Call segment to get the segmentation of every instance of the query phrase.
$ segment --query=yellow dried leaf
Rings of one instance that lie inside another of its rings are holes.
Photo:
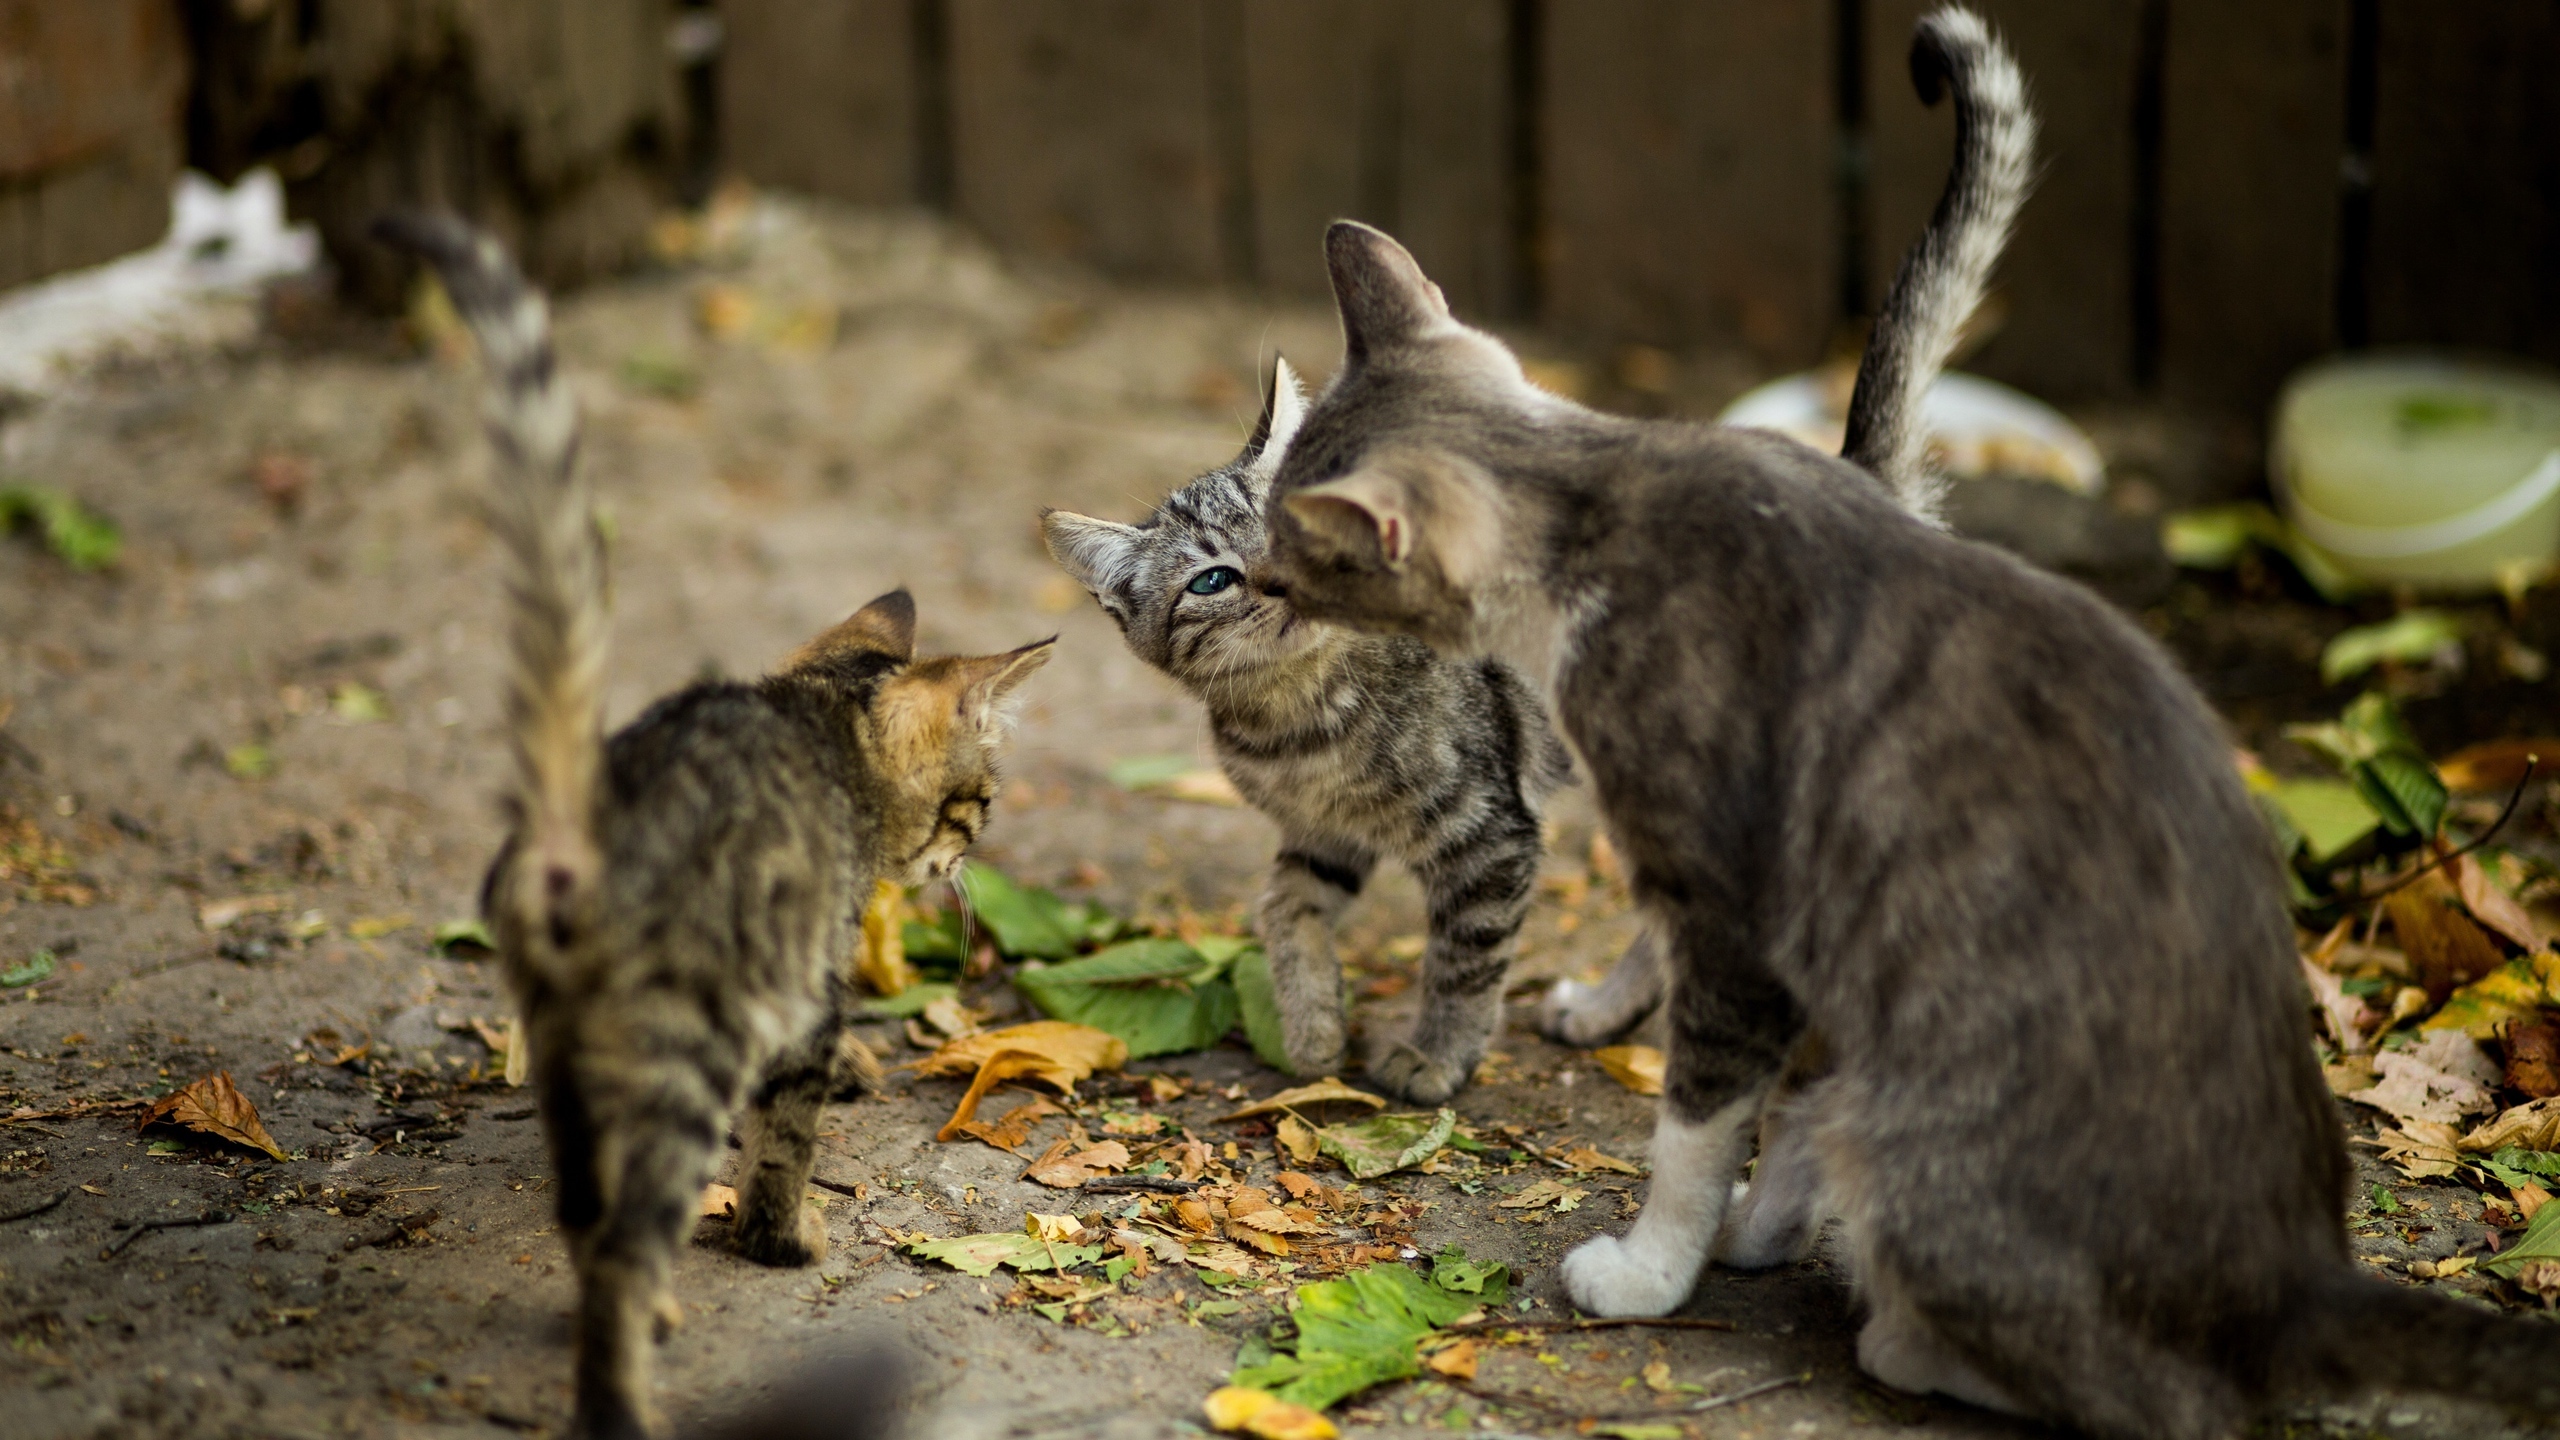
[[[1184,1227],[1200,1234],[1210,1234],[1215,1228],[1214,1217],[1205,1202],[1193,1197],[1184,1197],[1175,1203],[1174,1212],[1177,1219]]]
[[[1639,1045],[1621,1045],[1592,1051],[1592,1058],[1615,1080],[1626,1088],[1641,1095],[1658,1096],[1662,1094],[1665,1071],[1665,1059],[1662,1052],[1652,1047]]]
[[[1276,1123],[1276,1137],[1281,1147],[1292,1162],[1299,1164],[1313,1164],[1319,1153],[1318,1139],[1313,1129],[1293,1115],[1283,1114]]]
[[[1203,1243],[1185,1252],[1184,1260],[1195,1267],[1242,1278],[1250,1278],[1254,1273],[1254,1263],[1251,1255],[1237,1246],[1212,1241]]]
[[[1427,1367],[1436,1373],[1458,1380],[1472,1382],[1476,1376],[1479,1348],[1474,1339],[1463,1339],[1456,1344],[1441,1349],[1426,1360]]]
[[[1275,1181],[1295,1200],[1306,1200],[1311,1196],[1322,1197],[1326,1187],[1309,1176],[1295,1170],[1284,1170],[1275,1177]]]
[[[2560,1097],[2548,1097],[2510,1108],[2460,1138],[2460,1150],[2477,1153],[2490,1153],[2511,1146],[2529,1150],[2560,1150]]]
[[[1226,807],[1241,807],[1245,802],[1232,782],[1222,771],[1212,768],[1198,768],[1174,775],[1157,787],[1161,793],[1171,798]]]
[[[2467,910],[2481,924],[2529,952],[2543,948],[2543,938],[2525,908],[2494,879],[2476,855],[2465,854],[2455,860],[2457,890]]]
[[[971,1120],[960,1127],[961,1132],[1002,1150],[1017,1151],[1028,1141],[1031,1130],[1041,1119],[1064,1112],[1045,1098],[1034,1096],[993,1122]]]
[[[873,893],[862,914],[856,962],[856,975],[878,995],[894,996],[915,982],[915,976],[905,957],[903,947],[904,890],[894,881],[876,880]]]
[[[705,1186],[700,1198],[698,1214],[703,1219],[728,1219],[733,1217],[738,1200],[737,1193],[733,1187],[723,1184],[713,1183]]]
[[[2549,1190],[2532,1181],[2508,1187],[2519,1217],[2529,1222],[2544,1205],[2550,1202],[2552,1196]]]
[[[1559,1157],[1563,1163],[1579,1171],[1605,1170],[1632,1176],[1642,1176],[1645,1172],[1640,1166],[1606,1154],[1588,1146],[1579,1146]]]
[[[278,1160],[289,1159],[266,1130],[253,1104],[237,1089],[227,1071],[218,1071],[160,1099],[146,1113],[140,1128],[165,1122],[259,1150]]]
[[[216,932],[226,929],[248,915],[280,912],[288,908],[287,896],[269,894],[225,898],[208,901],[199,906],[199,924],[206,932]]]
[[[971,1085],[950,1120],[937,1133],[937,1140],[947,1142],[961,1134],[985,1093],[1004,1080],[1025,1077],[1043,1081],[1072,1096],[1074,1084],[1098,1070],[1115,1070],[1125,1063],[1128,1049],[1122,1040],[1095,1028],[1062,1021],[1045,1020],[979,1033],[953,1040],[914,1066],[920,1075],[937,1076],[976,1072]]]
[[[1330,1233],[1330,1227],[1314,1219],[1291,1215],[1282,1209],[1271,1208],[1239,1213],[1231,1210],[1228,1220],[1230,1228],[1241,1226],[1261,1233],[1278,1235]]]
[[[1247,1225],[1244,1220],[1231,1216],[1226,1231],[1228,1237],[1239,1244],[1275,1257],[1285,1257],[1292,1253],[1289,1242],[1283,1235],[1265,1232]]]
[[[1658,1394],[1667,1394],[1673,1392],[1674,1387],[1668,1362],[1654,1361],[1643,1367],[1641,1374],[1643,1382],[1647,1388]]]
[[[1074,1243],[1082,1233],[1083,1227],[1077,1219],[1070,1215],[1048,1215],[1027,1211],[1024,1232],[1040,1240],[1061,1243]]]
[[[1288,1089],[1219,1118],[1222,1123],[1240,1120],[1260,1115],[1336,1102],[1358,1104],[1373,1110],[1383,1109],[1387,1103],[1384,1098],[1346,1085],[1337,1078],[1328,1076],[1317,1082]]]
[[[1260,1440],[1334,1440],[1340,1432],[1326,1417],[1305,1407],[1280,1400],[1265,1392],[1231,1386],[1214,1391],[1204,1402],[1204,1413],[1215,1430],[1246,1433]]]
[[[1130,1152],[1119,1141],[1104,1141],[1085,1150],[1053,1158],[1045,1157],[1025,1172],[1028,1178],[1051,1188],[1072,1189],[1099,1175],[1125,1169],[1131,1160]]]

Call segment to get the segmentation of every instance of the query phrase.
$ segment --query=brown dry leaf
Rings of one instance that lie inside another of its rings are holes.
[[[1469,1338],[1439,1350],[1428,1358],[1425,1363],[1432,1371],[1456,1380],[1472,1382],[1476,1377],[1479,1348],[1476,1340]]]
[[[1124,1169],[1130,1162],[1130,1154],[1124,1145],[1115,1140],[1102,1142],[1085,1150],[1051,1159],[1046,1159],[1027,1170],[1027,1177],[1045,1186],[1063,1189],[1077,1188],[1096,1176]]]
[[[1286,1210],[1271,1208],[1239,1213],[1231,1210],[1228,1221],[1231,1233],[1239,1226],[1264,1234],[1287,1235],[1328,1235],[1332,1228],[1310,1214],[1293,1214]]]
[[[2458,1030],[2437,1030],[2401,1050],[2383,1052],[2373,1057],[2372,1066],[2381,1079],[2372,1089],[2351,1093],[2347,1098],[2385,1112],[2405,1122],[2422,1121],[2453,1125],[2465,1116],[2493,1109],[2495,1101],[2489,1087],[2498,1081],[2499,1070],[2476,1043]]]
[[[2552,1193],[2547,1189],[2531,1181],[2508,1187],[2517,1213],[2524,1221],[2530,1222],[2538,1211],[2552,1199]]]
[[[1064,1112],[1045,1098],[1034,1096],[1010,1110],[994,1122],[973,1120],[961,1126],[961,1132],[1002,1150],[1016,1153],[1028,1140],[1032,1129],[1041,1120]]]
[[[1312,1164],[1320,1153],[1317,1137],[1313,1129],[1293,1115],[1283,1114],[1276,1123],[1276,1139],[1290,1160],[1297,1164]]]
[[[2466,908],[2478,922],[2528,952],[2543,948],[2543,937],[2524,906],[2489,874],[2476,855],[2464,854],[2454,860],[2457,890]],[[2553,758],[2560,761],[2560,752],[2554,752]]]
[[[2508,1109],[2460,1138],[2459,1145],[2462,1150],[2477,1153],[2491,1153],[2509,1146],[2533,1150],[2560,1150],[2560,1098],[2542,1098]]]
[[[1294,1170],[1284,1170],[1275,1177],[1275,1182],[1294,1199],[1303,1201],[1312,1196],[1321,1196],[1327,1188],[1310,1176]]]
[[[1178,1178],[1188,1181],[1201,1179],[1210,1164],[1210,1153],[1205,1142],[1187,1136],[1173,1153],[1178,1169]]]
[[[1221,770],[1203,767],[1176,774],[1154,788],[1170,798],[1227,807],[1239,807],[1246,803],[1232,782]]]
[[[1559,1212],[1569,1212],[1577,1208],[1589,1192],[1554,1179],[1540,1179],[1516,1194],[1497,1202],[1497,1208],[1521,1210],[1541,1210],[1552,1207]]]
[[[2387,896],[2382,904],[2399,941],[2429,999],[2440,1004],[2451,992],[2500,968],[2505,957],[2491,937],[2463,911],[2458,890],[2437,870],[2428,870],[2422,877]]]
[[[1337,1078],[1328,1076],[1318,1082],[1284,1090],[1268,1098],[1218,1118],[1223,1123],[1291,1109],[1300,1109],[1332,1102],[1355,1103],[1376,1111],[1385,1108],[1387,1101],[1382,1097],[1349,1087]]]
[[[2461,1139],[2452,1125],[2426,1120],[2411,1120],[2401,1128],[2377,1127],[2377,1137],[2382,1146],[2383,1156],[2411,1179],[2443,1178],[2454,1174]]]
[[[1258,1390],[1229,1386],[1214,1391],[1204,1400],[1203,1411],[1214,1430],[1246,1433],[1260,1440],[1336,1440],[1339,1431],[1323,1414]]]
[[[725,1184],[713,1183],[705,1186],[701,1195],[697,1213],[701,1219],[729,1219],[734,1217],[738,1196],[734,1188]]]
[[[2504,1083],[2534,1098],[2560,1097],[2560,1022],[2547,1017],[2531,1021],[2520,1018],[2510,1022],[2502,1038],[2505,1055]]]
[[[1203,1235],[1212,1233],[1215,1228],[1215,1218],[1205,1202],[1195,1197],[1184,1197],[1176,1202],[1173,1208],[1177,1220],[1186,1228]]]
[[[915,975],[903,952],[904,889],[893,881],[876,880],[874,891],[862,914],[855,968],[858,977],[880,996],[894,996],[915,982]]]
[[[2533,772],[2538,778],[2552,778],[2560,768],[2560,739],[2546,737],[2492,741],[2468,746],[2437,763],[2438,774],[2448,789],[2458,793],[2502,793],[2514,789],[2525,777],[2528,758],[2538,759]]]
[[[1249,1253],[1234,1245],[1211,1241],[1202,1243],[1185,1253],[1185,1261],[1196,1268],[1205,1269],[1242,1278],[1251,1278],[1255,1273],[1254,1261]]]
[[[1251,1227],[1236,1217],[1231,1216],[1226,1232],[1227,1236],[1240,1244],[1275,1257],[1285,1257],[1291,1254],[1290,1244],[1283,1235],[1267,1232]]]
[[[1670,1394],[1674,1388],[1669,1365],[1663,1361],[1654,1361],[1643,1367],[1641,1374],[1643,1382],[1647,1388],[1658,1394]]]
[[[2309,957],[2303,957],[2301,962],[2304,979],[2333,1037],[2347,1056],[2358,1059],[2370,1046],[2369,1010],[2364,997],[2347,993],[2339,976]]]
[[[2374,1087],[2379,1077],[2375,1074],[2370,1056],[2350,1054],[2334,1064],[2323,1065],[2323,1073],[2332,1094],[2343,1096]]]
[[[287,897],[274,894],[222,898],[205,902],[198,908],[199,925],[207,932],[219,932],[252,914],[279,913],[289,908]]]
[[[289,1158],[267,1132],[253,1104],[236,1087],[227,1071],[218,1071],[160,1099],[146,1113],[140,1128],[159,1123],[167,1123],[257,1149],[280,1161]]]
[[[922,1013],[924,1021],[948,1038],[957,1039],[978,1033],[983,1013],[971,1010],[954,997],[947,996],[927,1004]]]
[[[2560,1302],[2560,1260],[2535,1260],[2522,1265],[2514,1278],[2519,1287],[2541,1299],[2548,1309]]]
[[[1062,1021],[1043,1020],[954,1039],[914,1065],[919,1075],[940,1076],[976,1072],[970,1087],[951,1118],[936,1135],[946,1143],[961,1133],[985,1093],[1003,1080],[1025,1077],[1041,1080],[1072,1096],[1074,1084],[1098,1070],[1117,1070],[1127,1061],[1127,1046],[1121,1039],[1095,1028]]]
[[[1588,1146],[1579,1146],[1559,1157],[1562,1163],[1578,1171],[1606,1170],[1631,1176],[1642,1176],[1645,1172],[1640,1166],[1606,1154]]]
[[[1662,1052],[1652,1047],[1639,1045],[1621,1045],[1592,1051],[1592,1058],[1615,1080],[1626,1088],[1641,1095],[1658,1096],[1662,1094],[1665,1071],[1665,1059]]]

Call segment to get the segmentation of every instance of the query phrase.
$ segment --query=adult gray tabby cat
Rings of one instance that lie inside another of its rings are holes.
[[[1262,513],[1270,481],[1305,411],[1297,380],[1281,360],[1258,427],[1238,457],[1179,488],[1135,526],[1052,510],[1042,516],[1049,552],[1118,623],[1131,649],[1204,702],[1219,762],[1243,795],[1281,828],[1281,845],[1261,902],[1260,929],[1270,955],[1291,1069],[1324,1074],[1343,1060],[1342,994],[1330,929],[1382,855],[1402,859],[1425,884],[1430,918],[1422,1012],[1413,1035],[1369,1067],[1375,1080],[1415,1101],[1438,1102],[1463,1085],[1498,1025],[1501,983],[1539,864],[1539,805],[1571,773],[1532,687],[1497,660],[1444,660],[1416,641],[1307,623],[1292,607],[1270,566]],[[1873,328],[1853,397],[1846,455],[1884,481],[1904,506],[1936,524],[1942,486],[1923,458],[1918,405],[1975,305],[2025,194],[2034,126],[2014,67],[1985,32],[1950,34],[1942,65],[1915,68],[1915,78],[1933,103],[1942,77],[1951,82],[1960,139],[1949,185]],[[1560,981],[1541,1005],[1540,1028],[1568,1044],[1596,1045],[1634,1025],[1656,1006],[1662,987],[1657,941],[1642,935],[1600,986]]]
[[[478,342],[488,383],[486,423],[507,468],[489,512],[509,562],[509,833],[481,895],[524,1020],[543,1123],[557,1172],[558,1212],[580,1280],[574,1435],[622,1440],[654,1431],[649,1344],[679,1318],[670,1275],[734,1117],[744,1134],[734,1240],[745,1257],[769,1265],[812,1265],[827,1248],[823,1218],[804,1204],[819,1112],[834,1079],[847,992],[839,966],[877,878],[913,883],[949,872],[980,833],[996,789],[1007,693],[1049,658],[1052,641],[990,658],[914,658],[914,606],[903,590],[881,597],[801,648],[760,682],[699,684],[664,699],[608,740],[602,735],[601,688],[607,626],[603,555],[586,482],[576,465],[577,412],[554,367],[546,306],[495,243],[448,216],[406,215],[381,222],[377,233],[428,258]]]
[[[1913,518],[1856,467],[1769,433],[1604,417],[1532,387],[1500,341],[1459,324],[1408,254],[1380,232],[1341,223],[1326,238],[1347,363],[1304,418],[1270,488],[1273,567],[1301,614],[1421,638],[1448,656],[1503,655],[1542,684],[1667,949],[1671,1043],[1647,1206],[1628,1234],[1589,1240],[1562,1267],[1574,1303],[1600,1316],[1659,1316],[1686,1300],[1712,1253],[1746,1268],[1790,1259],[1827,1205],[1841,1217],[1867,1314],[1857,1353],[1877,1379],[2121,1437],[2228,1438],[2271,1396],[2367,1384],[2453,1392],[2548,1411],[2560,1403],[2560,1329],[2386,1282],[2350,1264],[2342,1213],[2348,1170],[2335,1109],[2312,1054],[2279,861],[2214,715],[2155,642],[2086,590]],[[1735,1214],[1728,1203],[1763,1098],[1804,1036],[1826,1041]],[[1923,76],[1986,41],[1978,18],[1944,9],[1923,20],[1915,47]]]

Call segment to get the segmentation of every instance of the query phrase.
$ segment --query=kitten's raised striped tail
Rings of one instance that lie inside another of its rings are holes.
[[[1933,524],[1943,525],[1944,479],[1927,464],[1920,414],[1921,397],[1947,362],[1964,324],[1978,305],[2030,187],[2037,126],[2017,64],[1979,15],[1947,6],[1919,20],[1909,58],[1913,81],[1923,103],[1935,105],[1943,89],[1952,91],[1957,143],[1949,178],[1927,230],[1907,253],[1870,334],[1852,397],[1842,455],[1884,481],[1905,508]]]
[[[608,623],[602,543],[589,488],[575,464],[579,437],[577,408],[555,368],[547,303],[495,240],[451,215],[403,212],[376,221],[376,236],[420,255],[432,266],[477,342],[485,379],[484,419],[503,466],[489,504],[490,522],[508,557],[509,657],[506,712],[514,766],[504,798],[515,827],[508,874],[493,892],[536,963],[571,949],[595,908],[602,861],[596,832],[603,756],[601,691]]]

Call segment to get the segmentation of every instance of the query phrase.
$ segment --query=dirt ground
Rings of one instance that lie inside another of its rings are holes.
[[[120,566],[79,575],[21,538],[0,549],[0,796],[92,897],[0,899],[0,970],[45,947],[64,961],[52,980],[0,994],[0,1109],[24,1116],[0,1128],[0,1216],[67,1192],[56,1206],[0,1225],[0,1430],[12,1436],[451,1436],[557,1432],[567,1417],[570,1288],[528,1096],[487,1077],[473,1019],[504,1024],[494,964],[432,951],[431,927],[464,916],[497,834],[497,563],[472,507],[487,466],[470,376],[387,331],[297,307],[250,348],[109,370],[7,417],[0,444],[7,477],[67,487],[124,527]],[[878,591],[911,586],[928,648],[991,650],[1062,632],[1061,659],[1036,681],[985,858],[1019,876],[1145,914],[1240,914],[1271,852],[1272,830],[1250,812],[1120,791],[1105,776],[1115,759],[1207,752],[1196,709],[1137,661],[1040,552],[1033,518],[1042,503],[1124,517],[1240,443],[1259,359],[1278,349],[1320,375],[1338,348],[1325,311],[1017,272],[927,220],[782,207],[763,211],[744,259],[619,282],[566,303],[559,332],[615,538],[614,719],[701,673],[750,674]],[[989,1145],[931,1141],[960,1085],[898,1076],[885,1096],[831,1109],[821,1171],[834,1250],[815,1273],[748,1266],[707,1226],[679,1268],[688,1324],[663,1350],[662,1396],[678,1418],[729,1411],[815,1356],[888,1333],[919,1355],[916,1434],[943,1437],[1133,1437],[1196,1433],[1199,1405],[1286,1286],[1224,1291],[1161,1269],[1079,1327],[1002,1303],[1010,1287],[887,1251],[880,1231],[1004,1231],[1062,1203]],[[1854,1369],[1854,1304],[1831,1257],[1765,1276],[1713,1275],[1687,1313],[1730,1326],[1558,1333],[1488,1350],[1477,1379],[1387,1385],[1337,1412],[1354,1435],[1571,1434],[1589,1418],[1664,1417],[1696,1437],[2034,1434],[1966,1408],[1881,1392]],[[2346,620],[2250,577],[2182,587],[2153,613],[2254,738],[2325,703],[2308,658]],[[1531,1320],[1565,1315],[1553,1264],[1574,1242],[1633,1214],[1643,1183],[1602,1172],[1573,1212],[1498,1210],[1496,1200],[1554,1169],[1468,1165],[1373,1183],[1425,1254],[1449,1242],[1513,1266]],[[1527,1029],[1521,1003],[1487,1078],[1456,1103],[1478,1128],[1640,1160],[1651,1104]],[[1588,807],[1558,805],[1551,879],[1525,936],[1517,993],[1607,964],[1631,923],[1603,888],[1584,894]],[[1272,1141],[1214,1117],[1284,1082],[1234,1047],[1142,1066],[1194,1082],[1160,1110],[1269,1180]],[[1415,891],[1397,876],[1354,909],[1347,942],[1366,1036],[1397,1033],[1412,995],[1397,939],[1421,928]],[[136,1132],[129,1100],[223,1069],[293,1159]],[[2478,1246],[2477,1197],[2442,1186],[2386,1228],[2357,1202],[2358,1249],[2379,1266]],[[2509,1422],[2459,1406],[2395,1399],[2301,1411],[2282,1434],[2489,1435]],[[1683,356],[1674,388],[1622,401],[1708,414],[1748,373]],[[1676,1406],[1794,1374],[1808,1382],[1700,1414]],[[245,896],[273,909],[212,933],[199,907]],[[2141,449],[2142,421],[2091,417],[2110,448]],[[1636,1377],[1657,1360],[1685,1390],[1660,1396]],[[885,1054],[914,1055],[885,1023],[865,1032]]]

